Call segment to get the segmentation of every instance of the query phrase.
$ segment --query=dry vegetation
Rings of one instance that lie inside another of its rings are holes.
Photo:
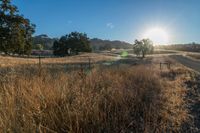
[[[85,53],[80,55],[74,56],[72,56],[60,58],[47,58],[41,59],[42,63],[45,64],[62,64],[79,63],[88,63],[88,61],[90,58],[91,62],[97,63],[95,62],[109,61],[114,60],[114,57],[110,55],[100,54],[91,53],[89,54]],[[28,58],[12,57],[8,57],[0,56],[0,67],[10,67],[24,65],[29,65],[38,64],[39,60],[38,58]]]
[[[15,67],[1,68],[0,75],[0,132],[13,132],[17,133],[38,132],[50,133],[57,132],[70,132],[74,133],[85,132],[123,132],[144,132],[148,133],[159,132],[193,132],[194,123],[190,122],[194,119],[190,116],[190,110],[188,109],[187,92],[184,82],[191,80],[191,72],[182,67],[174,67],[170,70],[164,69],[160,72],[159,66],[147,65],[139,65],[135,66],[123,65],[106,67],[100,66],[94,68],[90,71],[85,72],[81,70],[70,71],[64,71],[58,67],[54,71],[47,67],[39,71],[38,67],[30,65]],[[13,63],[18,61],[17,58]]]

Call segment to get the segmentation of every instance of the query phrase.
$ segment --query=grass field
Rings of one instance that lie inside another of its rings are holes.
[[[114,57],[110,55],[104,54],[98,54],[92,53],[88,54],[86,53],[84,54],[83,54],[75,56],[71,56],[60,58],[42,58],[41,61],[44,64],[63,64],[80,63],[88,63],[89,58],[92,62],[96,63],[97,62],[109,61],[114,59]],[[39,58],[28,58],[12,57],[8,57],[0,56],[0,60],[1,62],[0,67],[9,67],[21,65],[26,65],[38,64],[39,62]]]
[[[53,70],[47,65],[43,68],[39,68],[37,64],[37,59],[26,59],[7,57],[1,57],[1,61],[0,84],[0,132],[14,132],[18,133],[25,132],[70,132],[74,133],[83,132],[114,132],[112,133],[121,132],[182,132],[186,131],[190,132],[194,131],[195,124],[189,108],[190,104],[188,100],[188,91],[185,83],[194,82],[194,73],[183,67],[178,65],[173,66],[171,70],[164,68],[160,70],[158,65],[151,62],[147,65],[142,64],[138,65],[121,64],[109,66],[98,65],[89,70],[84,70],[78,69],[74,71],[67,72],[58,67]],[[90,55],[85,55],[54,59],[43,59],[42,62],[47,64],[87,62],[89,56],[96,62],[101,61],[108,61],[113,60],[113,56],[109,56],[94,54]]]

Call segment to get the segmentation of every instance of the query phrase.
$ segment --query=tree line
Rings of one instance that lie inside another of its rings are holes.
[[[200,52],[200,44],[199,43],[191,42],[193,43],[185,44],[177,44],[165,45],[155,46],[160,49],[173,50],[183,51],[192,52]]]

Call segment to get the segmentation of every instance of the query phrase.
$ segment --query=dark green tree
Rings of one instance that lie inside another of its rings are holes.
[[[18,14],[19,12],[16,6],[15,6],[11,4],[11,0],[1,0],[0,3],[0,51],[4,52],[6,54],[14,53],[21,54],[29,54],[31,53],[32,41],[32,34],[34,33],[35,25],[31,24],[29,20]]]
[[[73,32],[68,35],[64,36],[61,37],[59,41],[55,41],[53,46],[54,54],[55,55],[60,56],[64,56],[72,54],[78,54],[80,52],[91,52],[92,50],[91,48],[89,39],[85,33]]]
[[[153,53],[154,49],[153,42],[149,39],[142,39],[141,41],[135,40],[135,43],[133,49],[134,53],[138,56],[142,55],[142,58],[144,58],[146,54],[148,54]]]
[[[65,43],[60,43],[60,41],[55,41],[53,45],[53,54],[56,56],[64,56],[65,51],[64,53],[63,51],[64,47],[63,44]]]

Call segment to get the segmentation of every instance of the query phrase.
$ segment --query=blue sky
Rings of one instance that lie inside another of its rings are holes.
[[[18,6],[21,14],[30,19],[32,23],[36,24],[36,31],[35,35],[42,34],[46,34],[52,37],[59,37],[68,33],[72,31],[78,31],[87,33],[89,37],[93,38],[95,37],[103,39],[118,40],[126,41],[132,43],[135,39],[139,38],[144,34],[146,30],[150,29],[153,27],[161,27],[165,29],[169,35],[169,43],[177,43],[200,42],[200,0],[13,0],[13,3]]]

